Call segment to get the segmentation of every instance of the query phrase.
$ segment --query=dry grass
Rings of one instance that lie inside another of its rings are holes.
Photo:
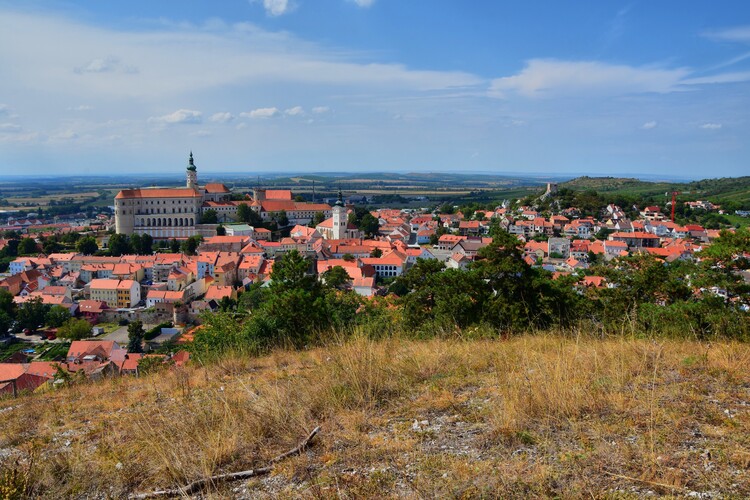
[[[291,447],[317,424],[323,426],[316,445],[305,454],[280,463],[269,476],[238,484],[219,485],[209,493],[222,497],[384,497],[631,497],[648,493],[682,496],[694,492],[737,497],[750,497],[750,345],[669,341],[575,339],[538,335],[502,341],[453,341],[357,340],[303,352],[278,351],[257,360],[233,358],[208,367],[193,367],[138,379],[114,379],[1,403],[0,454],[10,474],[0,475],[0,486],[10,491],[9,481],[28,482],[28,494],[52,498],[99,495],[117,497],[159,486],[172,486],[219,472],[234,471],[265,464],[273,456]]]

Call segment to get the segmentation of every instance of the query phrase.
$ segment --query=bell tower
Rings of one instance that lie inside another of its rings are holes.
[[[333,229],[332,233],[333,239],[344,239],[346,236],[348,224],[347,211],[343,203],[342,191],[339,188],[338,198],[332,210],[333,225],[332,229]]]
[[[194,163],[193,155],[191,150],[189,157],[189,160],[186,173],[187,181],[187,189],[198,189],[197,176],[197,169]]]

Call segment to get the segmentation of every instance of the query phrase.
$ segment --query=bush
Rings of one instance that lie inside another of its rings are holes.
[[[160,335],[162,328],[172,328],[173,324],[170,320],[157,325],[146,332],[144,338],[147,341],[152,340]]]

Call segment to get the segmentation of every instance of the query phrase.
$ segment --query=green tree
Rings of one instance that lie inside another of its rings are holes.
[[[17,321],[22,328],[27,328],[33,331],[37,330],[39,326],[44,324],[46,315],[49,309],[49,306],[45,305],[40,297],[37,297],[23,303],[17,310]]]
[[[62,248],[59,242],[53,239],[48,239],[43,246],[43,252],[47,255],[54,253],[60,252]]]
[[[190,256],[195,255],[198,247],[202,241],[202,237],[199,235],[195,235],[188,238],[181,244],[180,248],[182,252]]]
[[[175,239],[172,239],[170,243],[170,250],[172,253],[176,253],[180,252],[181,248],[181,246],[180,242]]]
[[[263,222],[259,214],[248,205],[245,203],[240,203],[237,208],[237,217],[238,221],[244,222],[254,227],[262,227]]]
[[[379,220],[373,216],[368,212],[362,216],[359,222],[358,228],[368,236],[372,236],[378,234],[379,228]]]
[[[351,282],[351,278],[345,269],[341,266],[335,266],[323,273],[323,280],[326,286],[332,288],[342,290],[346,288]]]
[[[265,301],[265,290],[262,283],[253,283],[249,285],[248,289],[241,294],[238,299],[238,309],[244,311],[254,310],[260,306]]]
[[[162,370],[169,367],[174,364],[174,360],[166,360],[160,356],[148,355],[150,356],[145,356],[138,361],[138,375],[144,375]]]
[[[53,305],[47,313],[45,317],[45,323],[49,326],[55,328],[59,327],[72,317],[68,309],[59,305]]]
[[[108,246],[109,253],[113,256],[119,256],[127,254],[132,253],[132,250],[128,236],[123,234],[116,233],[111,235],[109,239]]]
[[[18,252],[22,255],[27,255],[34,254],[38,252],[38,246],[34,239],[26,237],[20,240],[18,248]]]
[[[203,212],[201,219],[201,224],[214,224],[218,223],[218,215],[216,211],[212,209],[208,209]]]
[[[58,337],[73,340],[79,340],[91,337],[92,333],[91,323],[83,319],[79,319],[71,318],[58,328]]]
[[[312,227],[315,227],[321,223],[325,220],[325,215],[323,212],[319,211],[314,214],[311,224]]]
[[[274,217],[279,227],[285,227],[289,225],[289,221],[287,213],[285,210],[281,210],[281,211],[277,213],[275,217]]]
[[[0,289],[0,336],[5,335],[12,323],[15,312],[14,309],[13,296],[6,289]]]
[[[65,233],[62,237],[62,242],[67,245],[74,245],[81,237],[80,233],[76,232],[67,232],[69,233]]]
[[[376,247],[376,248],[373,249],[370,254],[370,257],[376,258],[380,258],[383,254],[382,250],[381,249]]]
[[[148,234],[142,234],[141,237],[141,241],[140,248],[138,253],[141,255],[151,255],[153,252],[153,237]]]
[[[139,353],[143,352],[143,348],[142,344],[145,336],[145,332],[141,320],[132,321],[128,326],[128,340],[127,351],[130,353]]]
[[[98,246],[96,240],[92,236],[88,236],[79,240],[76,244],[76,248],[77,252],[86,255],[92,255],[98,251]]]
[[[311,275],[307,273],[310,268],[310,262],[295,249],[285,253],[281,258],[277,258],[272,269],[271,278],[272,282],[271,286],[274,291],[278,292],[290,289],[300,288],[301,289],[310,290],[314,288],[316,284],[316,279]]]
[[[216,231],[216,235],[218,236],[222,236],[226,235],[226,228],[222,225],[221,224],[217,226]]]

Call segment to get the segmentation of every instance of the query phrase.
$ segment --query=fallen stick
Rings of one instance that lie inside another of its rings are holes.
[[[602,471],[606,474],[617,478],[624,479],[637,482],[640,482],[654,486],[657,486],[669,489],[678,490],[685,490],[686,488],[681,486],[671,485],[647,480],[619,474],[614,473],[606,471]]]
[[[271,472],[273,465],[291,456],[299,454],[309,446],[311,441],[316,435],[320,431],[320,427],[315,427],[311,433],[296,447],[273,458],[267,466],[260,468],[231,473],[220,474],[194,481],[186,485],[171,489],[165,490],[157,490],[139,494],[131,495],[130,498],[137,499],[141,499],[171,496],[180,496],[189,495],[199,490],[207,484],[228,481],[240,480],[267,474]]]

